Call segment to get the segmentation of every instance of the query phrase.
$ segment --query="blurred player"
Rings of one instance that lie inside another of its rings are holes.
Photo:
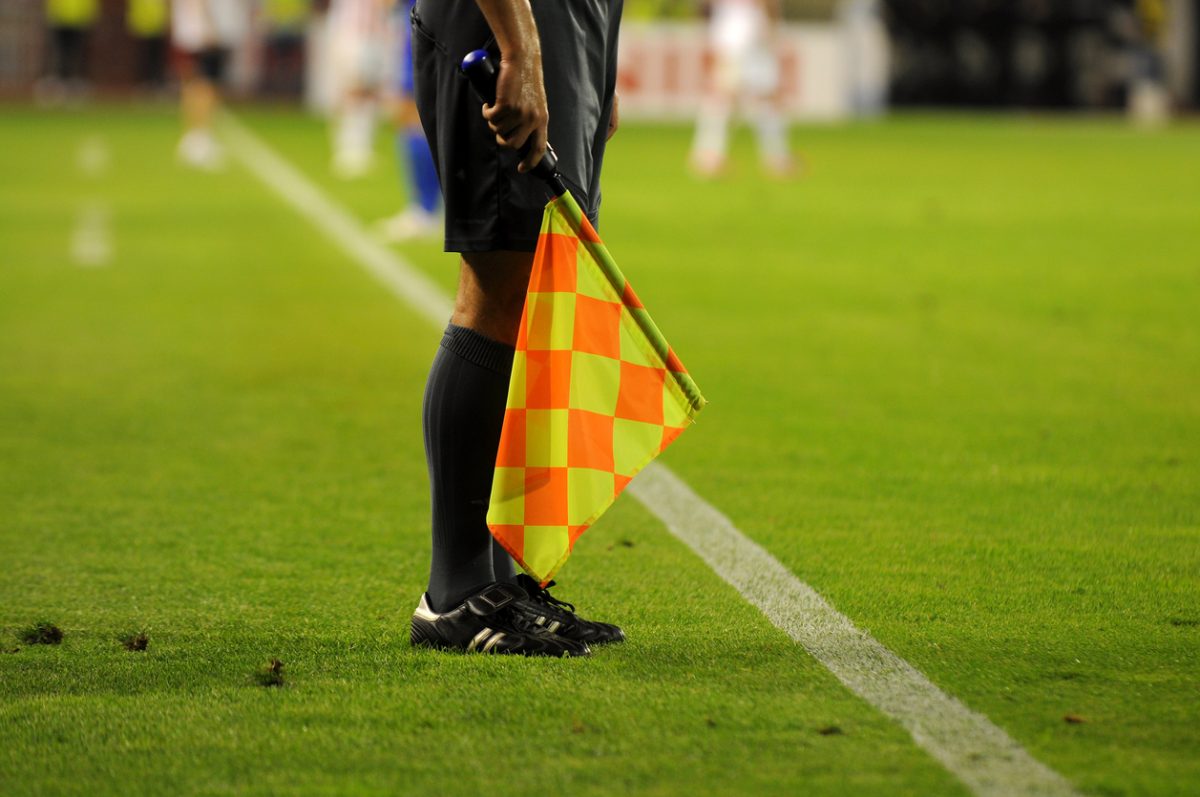
[[[179,158],[188,165],[202,169],[217,169],[223,165],[223,152],[212,131],[213,119],[220,100],[219,90],[231,48],[241,40],[248,27],[248,6],[241,0],[171,0],[171,26],[173,42],[183,55],[181,66],[181,107],[185,131],[178,147]]]
[[[375,119],[379,93],[384,79],[387,42],[389,0],[331,0],[327,27],[331,58],[331,67],[335,72],[338,98],[334,111],[332,143],[333,147],[332,167],[336,175],[349,179],[364,175],[372,167]]]
[[[844,58],[851,108],[855,115],[862,117],[873,117],[882,114],[886,105],[886,88],[888,80],[888,34],[883,22],[881,0],[838,0],[837,11],[845,54]]]
[[[265,94],[289,97],[303,94],[303,76],[305,57],[305,30],[309,18],[310,0],[263,0],[261,20],[264,34],[263,71],[259,87]]]
[[[396,62],[392,65],[396,80],[392,88],[391,111],[396,128],[395,143],[397,161],[408,184],[409,205],[397,214],[379,222],[379,231],[386,240],[400,242],[417,238],[434,237],[440,233],[442,226],[438,213],[440,202],[440,188],[431,152],[418,116],[414,98],[411,27],[409,20],[415,0],[402,0],[396,7],[394,19]]]
[[[1155,127],[1167,123],[1170,115],[1170,100],[1166,80],[1166,68],[1162,48],[1162,35],[1167,26],[1168,11],[1164,0],[1137,0],[1134,6],[1135,24],[1132,46],[1132,74],[1129,88],[1128,111],[1132,119],[1142,126]]]
[[[691,156],[691,167],[700,175],[708,177],[719,175],[726,166],[729,126],[734,112],[741,103],[757,132],[762,165],[769,174],[782,177],[794,173],[794,163],[786,143],[787,131],[779,106],[779,68],[773,40],[773,32],[781,14],[779,0],[714,0],[711,5],[710,44],[714,57],[714,70],[708,95],[701,104]]]
[[[48,0],[45,7],[51,42],[51,63],[47,75],[37,86],[38,98],[51,102],[56,102],[85,94],[88,87],[88,60],[90,32],[95,25],[100,12],[99,0]]]
[[[126,10],[126,27],[129,35],[137,41],[137,73],[139,82],[146,90],[157,91],[163,89],[166,77],[168,13],[167,0],[129,0]]]

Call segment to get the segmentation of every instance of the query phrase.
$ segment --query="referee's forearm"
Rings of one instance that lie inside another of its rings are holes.
[[[540,58],[540,41],[529,0],[475,0],[496,39],[502,55],[509,58],[525,55],[533,55]]]

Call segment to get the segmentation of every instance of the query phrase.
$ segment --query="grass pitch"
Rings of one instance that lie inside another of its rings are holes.
[[[547,662],[441,655],[407,647],[407,620],[426,575],[427,513],[419,397],[438,336],[239,168],[200,176],[173,163],[176,122],[168,111],[118,108],[49,115],[8,107],[0,117],[0,793],[560,793],[893,795],[966,793],[898,727],[851,694],[626,498],[584,537],[562,576],[562,596],[626,627],[631,641],[582,661]],[[1141,134],[1107,121],[903,118],[877,125],[796,130],[810,172],[795,184],[757,178],[748,141],[739,141],[739,172],[718,183],[692,183],[682,170],[687,130],[629,126],[609,150],[602,234],[713,404],[666,458],[705,497],[856,622],[1089,794],[1191,794],[1200,783],[1200,366],[1200,128]],[[242,119],[365,222],[395,211],[401,198],[387,158],[371,179],[347,185],[328,176],[324,127],[292,113],[247,112]],[[72,233],[100,207],[113,244],[108,265],[83,268],[70,259]],[[406,245],[402,253],[449,289],[455,264],[434,245]],[[75,164],[82,143],[100,137],[112,163],[90,177]],[[25,640],[43,620],[64,632],[59,645]]]

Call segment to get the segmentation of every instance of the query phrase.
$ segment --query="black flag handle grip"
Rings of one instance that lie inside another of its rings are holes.
[[[489,105],[495,105],[498,68],[487,50],[480,49],[471,52],[461,61],[461,69],[482,101]],[[548,141],[542,158],[532,170],[532,174],[545,182],[556,197],[566,192],[566,188],[558,171],[558,158]],[[519,152],[522,157],[528,154],[531,145],[528,141]]]

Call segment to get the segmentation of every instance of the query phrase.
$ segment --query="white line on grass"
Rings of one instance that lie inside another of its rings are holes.
[[[90,201],[81,204],[70,238],[70,256],[77,266],[85,268],[103,267],[109,264],[113,254],[113,244],[110,226],[110,213],[108,207],[100,202]]]
[[[77,150],[76,157],[77,168],[87,177],[92,178],[100,178],[107,172],[111,162],[111,155],[107,144],[103,136],[97,134],[89,136],[83,140]]]
[[[233,153],[256,177],[270,188],[283,200],[341,247],[358,263],[424,318],[440,328],[449,321],[453,304],[439,286],[403,261],[390,249],[365,232],[360,222],[330,199],[311,181],[227,113],[222,116],[222,132]]]
[[[81,203],[70,239],[70,252],[72,260],[80,267],[98,267],[107,265],[112,260],[113,250],[109,207],[98,199]],[[107,172],[111,159],[106,140],[101,135],[90,135],[81,142],[76,153],[76,166],[84,176],[94,181],[103,176]]]
[[[980,797],[1006,797],[1010,795],[1073,796],[1078,794],[1067,780],[1035,759],[1000,728],[939,689],[922,674],[863,631],[788,570],[767,551],[740,532],[729,519],[695,493],[665,465],[651,464],[630,485],[629,492],[719,575],[833,673],[846,687],[903,726],[915,741]],[[441,328],[450,316],[452,302],[434,283],[364,231],[361,224],[240,123],[227,114],[223,127],[230,148],[248,170],[425,318]]]
[[[978,795],[1075,795],[1074,789],[1066,780],[1034,758],[998,727],[934,685],[925,676],[853,623],[764,549],[741,533],[725,515],[708,503],[664,465],[645,469],[629,486],[630,492],[666,525],[667,529],[703,559],[712,569],[825,666],[852,691],[906,728],[917,742]]]

